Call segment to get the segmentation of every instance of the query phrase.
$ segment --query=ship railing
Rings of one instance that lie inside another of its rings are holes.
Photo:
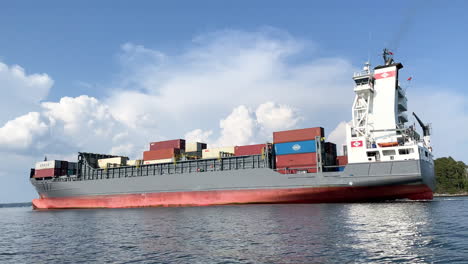
[[[180,161],[171,163],[153,164],[134,166],[124,166],[104,169],[94,168],[88,164],[85,160],[80,167],[80,176],[77,180],[88,180],[105,179],[161,175],[174,174],[197,173],[207,172],[262,168],[269,168],[271,163],[264,155],[252,155],[246,156],[225,157],[221,158]]]

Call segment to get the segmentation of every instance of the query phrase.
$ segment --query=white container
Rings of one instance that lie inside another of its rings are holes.
[[[144,165],[153,164],[170,163],[173,163],[174,161],[173,157],[168,159],[164,159],[154,160],[145,160],[143,163]]]
[[[232,146],[228,147],[221,147],[217,148],[205,149],[202,151],[202,157],[203,159],[214,158],[220,158],[221,156],[220,152],[229,153],[233,155],[234,155],[235,151],[235,146]]]
[[[185,152],[198,152],[202,151],[202,145],[205,143],[195,142],[186,142],[185,148]]]
[[[123,157],[116,157],[112,158],[100,159],[99,158],[98,163],[99,168],[106,168],[109,166],[106,164],[112,164],[112,167],[115,167],[115,165],[120,166],[126,165],[127,158]]]
[[[127,160],[126,165],[129,166],[138,166],[142,164],[143,164],[143,160]]]
[[[38,162],[35,164],[35,168],[36,170],[47,169],[61,168],[61,161],[59,160],[51,160],[49,161]]]

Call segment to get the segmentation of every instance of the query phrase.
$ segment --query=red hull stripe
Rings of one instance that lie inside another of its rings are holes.
[[[433,198],[432,191],[425,185],[400,185],[398,186],[364,187],[327,187],[305,188],[271,189],[241,190],[227,190],[205,191],[129,194],[76,197],[44,198],[36,199],[32,200],[34,208],[41,209],[82,208],[116,208],[172,206],[201,206],[214,205],[237,204],[262,203],[268,204],[275,203],[314,203],[347,202],[367,201],[389,199],[401,199],[406,198],[416,200],[429,200]]]

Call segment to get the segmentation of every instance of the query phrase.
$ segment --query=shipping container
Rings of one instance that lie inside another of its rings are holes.
[[[66,175],[67,172],[60,168],[52,168],[48,169],[43,169],[35,170],[34,178],[38,178],[53,177],[59,176]]]
[[[276,168],[284,168],[289,167],[287,168],[302,167],[316,167],[317,163],[317,154],[315,153],[305,153],[301,154],[278,155],[276,157]]]
[[[75,162],[68,162],[68,168],[69,170],[73,170],[77,168],[77,163]]]
[[[207,144],[206,143],[196,142],[186,142],[185,147],[185,152],[201,152],[202,150],[207,148]]]
[[[334,155],[336,156],[337,151],[336,144],[335,144],[331,142],[325,142],[324,145],[325,153],[335,154]]]
[[[169,163],[173,163],[174,161],[173,157],[168,159],[164,159],[154,160],[144,160],[143,163],[145,165],[154,164]]]
[[[143,164],[143,160],[128,160],[127,162],[127,166],[139,166]]]
[[[150,150],[153,151],[167,149],[178,149],[185,150],[185,140],[183,139],[174,139],[176,140],[171,140],[156,142],[151,142],[150,145]]]
[[[348,163],[348,157],[346,156],[337,156],[337,165],[340,166],[346,166]]]
[[[217,148],[205,149],[202,151],[202,157],[203,159],[212,158],[218,158],[222,156],[228,156],[229,154],[234,155],[235,151],[235,146],[231,146],[229,147],[221,147]]]
[[[324,128],[320,127],[316,127],[314,128],[299,129],[293,130],[274,132],[273,135],[273,140],[275,144],[277,143],[281,143],[297,141],[315,140],[315,136],[324,137]]]
[[[128,158],[124,157],[115,157],[111,158],[101,159],[98,160],[98,164],[99,168],[106,168],[112,166],[112,167],[121,166],[125,166]]]
[[[316,152],[316,145],[315,140],[310,140],[306,141],[299,141],[293,142],[279,143],[274,145],[276,155],[287,155],[292,154],[309,153]]]
[[[257,144],[255,145],[237,146],[235,148],[235,156],[258,155],[264,153],[264,150],[267,145],[265,144]]]
[[[180,155],[180,149],[176,148],[172,148],[168,149],[163,149],[151,151],[145,151],[143,154],[143,160],[147,161],[148,160],[156,160],[165,159],[174,158]]]
[[[49,161],[38,162],[35,164],[35,168],[36,170],[47,169],[61,168],[62,162],[61,160],[51,160]]]

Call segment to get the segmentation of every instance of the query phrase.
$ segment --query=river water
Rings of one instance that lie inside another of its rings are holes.
[[[0,208],[0,263],[387,263],[391,262],[412,263],[468,263],[468,198],[463,197],[438,198],[430,202],[408,202],[337,204],[284,205],[257,205],[168,208],[115,209],[34,211],[29,208]]]

